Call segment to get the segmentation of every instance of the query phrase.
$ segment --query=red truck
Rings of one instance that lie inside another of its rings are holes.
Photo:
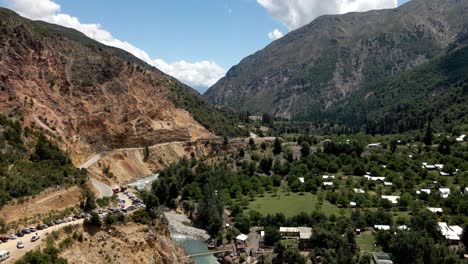
[[[119,187],[115,187],[111,190],[115,193],[123,192],[127,190],[127,187],[125,186],[121,186]]]

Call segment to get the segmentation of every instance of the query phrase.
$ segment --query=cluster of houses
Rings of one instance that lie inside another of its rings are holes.
[[[442,187],[438,189],[438,193],[439,192],[441,197],[444,198],[444,199],[449,197],[451,193],[451,192],[450,188],[444,187]],[[425,193],[429,195],[433,192],[432,191],[430,188],[421,188],[423,189],[418,189],[414,192],[419,195],[423,193]]]
[[[443,176],[450,176],[450,173],[448,173],[443,171],[444,165],[442,164],[428,164],[427,162],[423,162],[421,167],[424,169],[431,170],[438,170],[440,175]]]
[[[323,181],[324,179],[323,186],[334,186],[334,185],[333,181],[330,180],[335,180],[335,176],[333,175],[323,175],[322,177]]]
[[[371,181],[381,183],[385,186],[393,186],[393,183],[391,182],[385,181],[385,177],[377,176],[371,176],[370,172],[367,172],[363,177],[369,181]]]
[[[312,236],[312,228],[308,227],[279,227],[279,231],[283,240],[296,240],[298,243],[298,248],[303,251],[310,250],[311,246],[310,243],[310,239]],[[236,237],[236,247],[237,251],[241,252],[245,252],[248,244],[249,236],[244,234],[241,234]],[[260,231],[260,244],[261,248],[264,245],[265,231]]]
[[[460,242],[462,234],[463,234],[463,228],[457,225],[450,225],[450,226],[445,222],[438,222],[438,226],[441,233],[446,239],[449,242],[453,244],[457,244]],[[391,229],[391,225],[374,225],[374,229],[377,230],[382,230],[387,231]],[[427,209],[435,213],[441,213],[443,212],[442,208],[436,208],[428,207]],[[406,230],[409,228],[405,225],[402,225],[397,227],[398,230]]]

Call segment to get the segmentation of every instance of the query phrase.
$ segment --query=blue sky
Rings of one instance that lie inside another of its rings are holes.
[[[397,0],[347,0],[343,1],[331,0],[310,0],[143,0],[126,1],[106,0],[82,0],[78,1],[62,0],[0,0],[0,5],[8,7],[31,19],[39,19],[75,28],[103,43],[126,49],[142,59],[203,92],[209,86],[225,74],[228,69],[239,62],[243,58],[266,46],[273,40],[292,30],[309,22],[319,15],[330,13],[343,13],[349,11],[362,11],[370,9],[394,7]],[[399,5],[408,0],[398,0]],[[350,2],[340,6],[339,2]],[[275,30],[276,34],[268,34]]]
[[[159,57],[169,62],[183,60],[191,61],[212,60],[224,67],[228,68],[247,55],[265,46],[270,42],[266,34],[274,28],[282,28],[282,24],[270,17],[262,7],[252,0],[184,0],[144,1],[144,4],[122,5],[115,4],[116,0],[86,0],[74,1],[58,0],[62,8],[62,12],[79,17],[82,23],[100,23],[117,38],[130,41],[136,46],[148,52],[153,57]]]

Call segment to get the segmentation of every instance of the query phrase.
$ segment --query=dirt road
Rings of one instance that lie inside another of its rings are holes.
[[[109,197],[111,197],[113,194],[112,188],[106,184],[95,179],[91,179],[91,181],[93,185],[98,192],[98,198]]]
[[[88,159],[88,161],[87,161],[78,167],[80,169],[87,169],[96,163],[106,155],[106,153],[102,152],[104,153],[95,154]]]
[[[44,230],[38,230],[36,234],[40,235],[40,239],[34,242],[31,242],[31,238],[36,232],[19,237],[15,240],[10,240],[6,243],[0,243],[0,251],[5,250],[10,252],[10,258],[2,263],[12,263],[22,257],[26,253],[39,247],[40,246],[45,244],[45,237],[53,231],[61,229],[67,226],[83,224],[84,219],[80,219],[71,222],[65,223],[50,227]],[[24,248],[20,249],[16,247],[18,241],[22,241],[24,244]]]

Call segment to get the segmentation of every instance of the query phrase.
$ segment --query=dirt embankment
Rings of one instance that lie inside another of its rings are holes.
[[[161,223],[151,227],[133,223],[126,223],[128,224],[115,226],[110,231],[99,231],[92,235],[84,231],[84,237],[83,242],[75,242],[61,252],[60,256],[67,259],[68,263],[74,264],[95,263],[184,263],[181,259],[185,254],[183,250],[175,245],[170,238],[169,233],[165,224]]]
[[[215,155],[220,152],[222,147],[216,144],[208,144],[204,142],[175,142],[171,143],[164,143],[149,147],[149,152],[145,155],[145,148],[131,149],[124,149],[110,153],[89,168],[88,169],[90,176],[110,185],[115,184],[125,184],[146,176],[150,175],[160,170],[177,161],[184,156],[190,158],[191,154],[197,157],[203,157]]]
[[[8,223],[26,219],[30,221],[39,220],[53,211],[61,211],[67,208],[75,206],[80,202],[81,192],[80,187],[74,186],[69,188],[65,188],[51,189],[33,197],[28,198],[22,202],[11,203],[0,209],[0,218],[3,218]]]

